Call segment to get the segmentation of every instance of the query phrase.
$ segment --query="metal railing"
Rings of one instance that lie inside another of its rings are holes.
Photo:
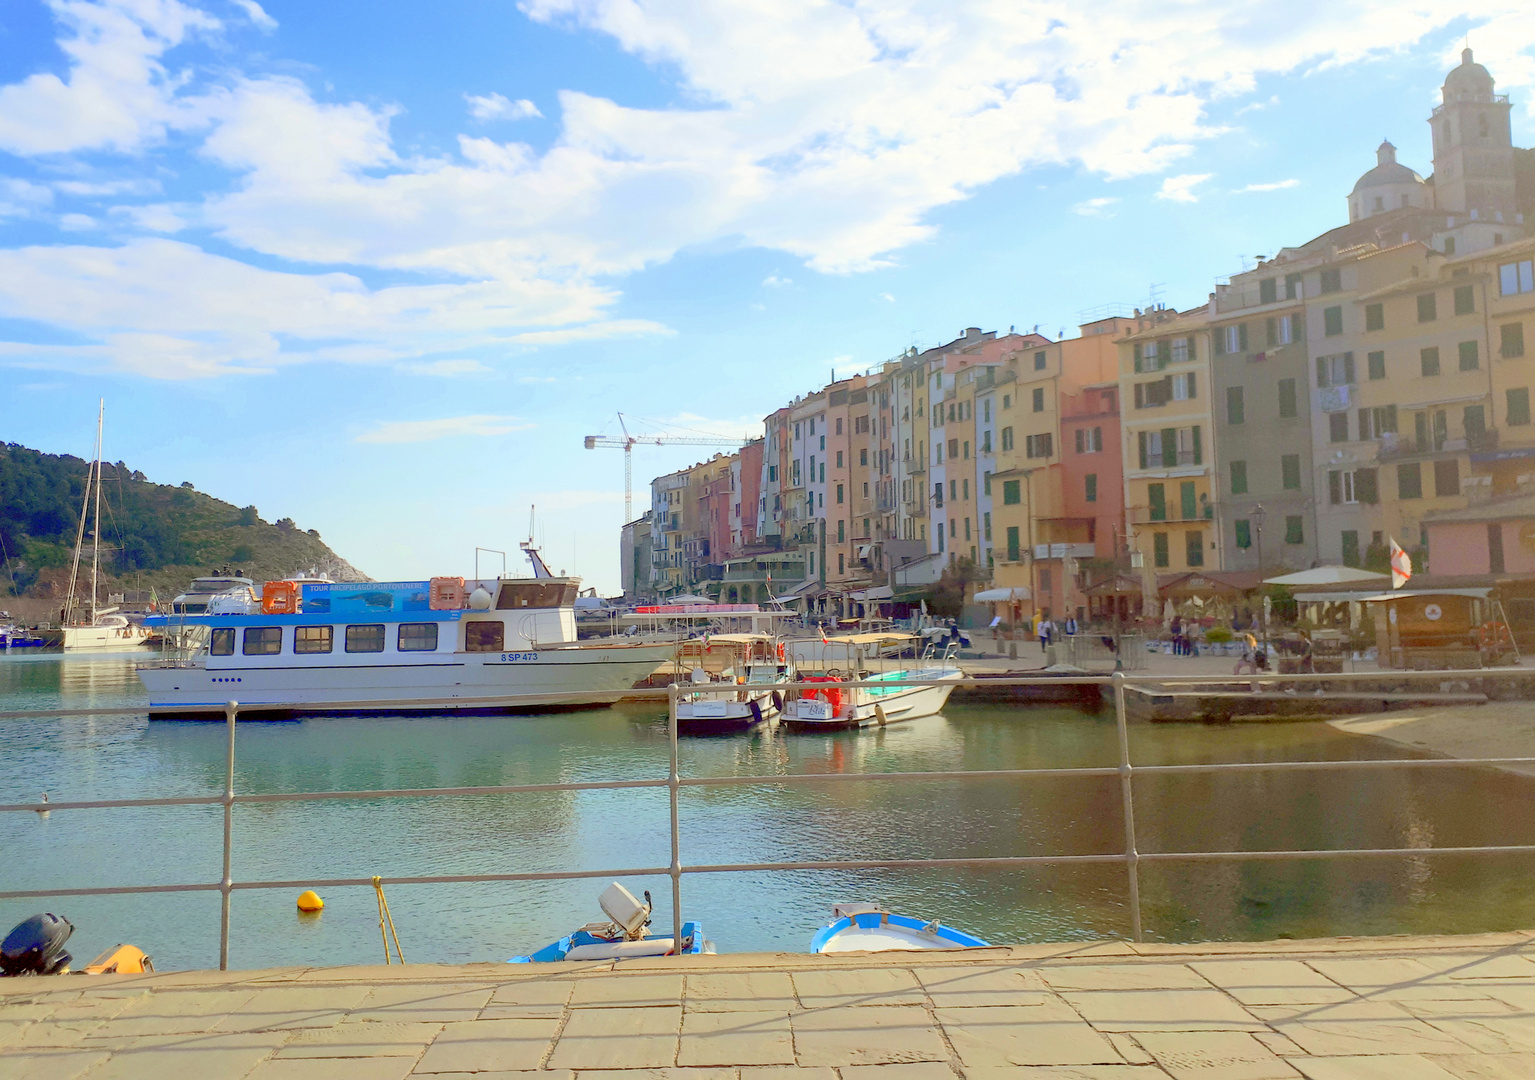
[[[1535,854],[1535,844],[1431,847],[1142,852],[1137,842],[1133,782],[1134,776],[1267,771],[1350,771],[1389,768],[1451,768],[1535,764],[1535,757],[1315,760],[1184,764],[1137,766],[1131,760],[1126,694],[1146,688],[1167,689],[1305,683],[1311,688],[1340,682],[1478,684],[1521,676],[1535,683],[1535,669],[1241,676],[1236,678],[1189,675],[1098,675],[947,680],[918,679],[842,682],[844,689],[934,686],[1023,687],[1100,686],[1110,689],[1117,731],[1117,764],[1107,766],[910,772],[757,775],[682,777],[679,771],[678,701],[691,686],[629,691],[626,697],[668,701],[669,770],[664,778],[410,789],[321,791],[245,794],[235,792],[236,731],[240,706],[232,700],[224,708],[227,737],[224,790],[217,795],[0,804],[0,813],[217,805],[222,807],[222,876],[218,882],[0,890],[0,900],[217,891],[221,896],[219,968],[228,969],[231,897],[234,891],[420,884],[492,883],[667,876],[671,883],[674,940],[681,940],[682,880],[685,875],[773,871],[931,869],[1015,869],[1036,866],[1123,863],[1132,940],[1144,940],[1138,868],[1142,862],[1217,862],[1506,854]],[[669,793],[670,865],[538,872],[237,881],[232,878],[233,811],[236,804],[522,794],[665,788]],[[685,865],[682,861],[678,798],[682,788],[931,781],[1030,780],[1063,777],[1119,777],[1123,831],[1123,850],[1092,853],[956,858],[826,860]],[[0,720],[124,715],[146,710],[121,707],[0,711]],[[1402,694],[1387,688],[1360,692],[1319,690],[1307,700],[1382,698],[1432,700],[1440,693]],[[417,699],[392,702],[390,708],[413,711],[463,706],[462,700]],[[476,708],[521,708],[548,703],[546,698],[508,697],[475,701]],[[560,704],[607,703],[612,693],[560,694]],[[378,708],[378,702],[336,702],[314,712],[334,713]],[[156,707],[155,716],[206,713],[206,709]],[[825,684],[797,682],[776,685],[785,689],[825,689]],[[1466,693],[1444,694],[1445,702],[1466,703]]]

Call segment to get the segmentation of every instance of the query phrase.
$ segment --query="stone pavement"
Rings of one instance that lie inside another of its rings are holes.
[[[748,954],[522,967],[496,965],[317,968],[0,980],[0,1077],[4,1080],[403,1080],[407,1076],[449,1080],[942,1080],[1013,1077],[1024,1080],[1527,1080],[1535,1077],[1535,932],[1468,937],[1343,939],[1173,946],[1115,942],[987,948],[958,953],[852,955]]]

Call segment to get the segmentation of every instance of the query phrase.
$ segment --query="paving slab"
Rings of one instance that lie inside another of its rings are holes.
[[[1048,994],[1049,988],[1036,969],[1021,967],[999,967],[955,966],[938,968],[920,967],[913,972],[934,1004],[941,1007],[954,1008],[1028,1003],[1026,999]]]
[[[1050,987],[1058,991],[1101,991],[1180,989],[1210,989],[1210,984],[1189,966],[1180,964],[1148,963],[1142,964],[1051,966],[1040,967],[1039,975]]]
[[[1299,960],[1277,959],[1250,960],[1225,959],[1192,962],[1189,967],[1210,983],[1220,988],[1244,1005],[1270,1005],[1315,1004],[1352,1000],[1357,994],[1333,981],[1311,966]]]
[[[1148,1032],[1139,1034],[1136,1041],[1155,1058],[1156,1063],[1177,1080],[1296,1080],[1301,1074],[1289,1063],[1276,1055],[1248,1032],[1208,1031],[1204,1032]]]
[[[576,980],[570,1003],[572,1007],[610,1007],[619,1008],[651,1006],[680,1005],[683,995],[684,976],[680,974],[655,974],[635,975],[619,973]]]
[[[287,1033],[230,1033],[210,1035],[159,1035],[139,1037],[112,1051],[108,1059],[90,1070],[90,1080],[160,1080],[190,1078],[213,1080],[244,1076],[279,1046]]]
[[[662,1068],[676,1064],[682,1012],[680,1005],[624,1008],[584,1008],[572,1010],[547,1063],[550,1068],[567,1068],[581,1070],[635,1068]]]
[[[569,1001],[575,986],[575,981],[567,978],[543,978],[522,980],[501,985],[494,990],[489,1002],[481,1012],[479,1019],[507,1019],[523,1017],[559,1017]]]
[[[574,1074],[577,1080],[736,1080],[736,1070],[728,1068],[697,1068],[658,1067],[654,1068],[582,1070]],[[536,1074],[537,1080],[543,1080],[547,1077],[560,1074],[542,1071]],[[474,1080],[481,1080],[482,1074],[476,1076]]]
[[[1250,1007],[1253,1013],[1267,1020],[1270,1028],[1290,1038],[1310,1055],[1331,1056],[1397,1054],[1457,1054],[1472,1049],[1468,1044],[1417,1018],[1394,1002],[1369,1000],[1308,1007]]]
[[[791,976],[799,1001],[806,1009],[842,1006],[875,1006],[920,1005],[925,1004],[925,991],[911,970],[876,966],[875,968],[796,972]]]
[[[1535,1053],[1516,1053],[1510,1054],[1464,1056],[1429,1056],[1431,1060],[1462,1080],[1527,1080],[1535,1075]]]
[[[372,988],[360,1004],[348,1013],[343,1022],[420,1022],[441,1023],[474,1020],[488,1003],[496,987],[488,985],[467,985],[459,983],[421,984],[386,984]]]
[[[956,1080],[956,1074],[948,1064],[937,1062],[919,1062],[849,1066],[840,1070],[843,1080]]]
[[[91,1068],[107,1060],[109,1052],[105,1049],[43,1048],[23,1049],[7,1049],[0,1059],[0,1075],[7,1080],[75,1080]]]
[[[924,1007],[917,1005],[846,1005],[805,1010],[791,1015],[797,1061],[801,1065],[845,1066],[949,1060],[949,1052],[933,1019]]]
[[[740,1080],[839,1080],[837,1071],[828,1067],[807,1067],[792,1065],[788,1066],[745,1066],[740,1069]]]
[[[1040,1005],[990,1006],[934,1010],[943,1030],[967,1070],[971,1067],[992,1067],[1014,1065],[1124,1064],[1124,1059],[1111,1041],[1059,1002]]]
[[[1429,1058],[1413,1054],[1383,1054],[1374,1056],[1310,1057],[1297,1060],[1296,1065],[1308,1080],[1463,1080]]]
[[[788,1011],[735,1011],[722,1012],[689,1012],[684,1014],[677,1062],[679,1066],[795,1065],[793,1037]]]
[[[541,1065],[558,1028],[558,1020],[546,1018],[519,1018],[448,1023],[427,1048],[414,1069],[416,1073],[481,1072],[500,1070],[535,1070]]]
[[[780,1010],[791,1011],[799,1007],[791,976],[785,972],[750,971],[687,974],[684,1007],[687,1012],[705,1011],[710,1012]]]
[[[1215,989],[1190,989],[1181,991],[1155,990],[1094,991],[1062,995],[1087,1021],[1100,1030],[1125,1032],[1223,1030],[1261,1030],[1265,1024],[1225,994]]]
[[[1008,1068],[974,1068],[965,1070],[966,1080],[1167,1080],[1167,1073],[1155,1065],[1110,1064],[1106,1065],[1046,1066]]]
[[[351,1010],[358,1008],[370,994],[367,986],[339,986],[329,987],[288,985],[257,990],[253,996],[213,1024],[211,1030],[240,1031],[277,1030],[331,1026],[341,1022]]]
[[[312,1028],[294,1031],[274,1055],[278,1058],[334,1058],[405,1057],[414,1061],[441,1031],[442,1024],[419,1022],[380,1022],[367,1024],[343,1024],[328,1028]]]
[[[243,1080],[405,1080],[415,1062],[411,1059],[392,1057],[377,1058],[329,1059],[270,1059],[259,1064]]]

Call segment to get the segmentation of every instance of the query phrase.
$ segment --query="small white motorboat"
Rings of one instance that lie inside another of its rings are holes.
[[[938,714],[963,675],[949,647],[940,658],[929,644],[919,659],[901,659],[899,654],[920,649],[920,639],[910,634],[869,633],[787,643],[787,650],[798,671],[796,680],[819,685],[790,693],[782,708],[781,723],[798,730],[828,730],[886,724]],[[843,687],[843,682],[870,682],[882,684],[870,687]],[[904,680],[920,680],[933,685],[907,685]]]
[[[927,921],[888,912],[880,904],[834,904],[833,922],[816,933],[811,942],[811,953],[944,950],[986,947],[989,943],[971,934],[941,924],[937,919]]]
[[[769,634],[745,633],[712,635],[684,642],[679,650],[678,663],[691,665],[685,692],[678,700],[677,715],[679,732],[707,734],[745,730],[779,715],[786,695],[780,685],[792,679],[792,668],[785,660],[784,647]]]
[[[713,943],[706,941],[699,922],[683,922],[680,944],[671,936],[654,935],[649,932],[652,904],[647,890],[643,903],[615,881],[599,897],[600,905],[611,921],[591,923],[535,952],[510,958],[508,963],[531,963],[590,960],[608,960],[670,955],[714,953]]]

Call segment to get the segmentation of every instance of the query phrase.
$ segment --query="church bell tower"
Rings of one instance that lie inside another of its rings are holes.
[[[1462,63],[1450,71],[1442,87],[1443,103],[1433,111],[1430,121],[1433,142],[1434,208],[1453,215],[1465,214],[1474,220],[1514,222],[1516,210],[1515,175],[1510,122],[1511,106],[1507,95],[1494,95],[1494,80],[1484,66],[1473,62],[1471,48],[1462,51]]]

